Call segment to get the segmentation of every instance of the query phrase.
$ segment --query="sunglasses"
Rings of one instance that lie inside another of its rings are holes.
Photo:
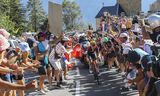
[[[6,58],[8,59],[19,55],[18,54],[15,50],[11,50],[7,52],[9,53],[6,54]]]

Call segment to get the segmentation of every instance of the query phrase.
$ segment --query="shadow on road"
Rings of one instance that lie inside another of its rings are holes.
[[[108,69],[104,68],[101,68],[101,75],[100,77],[101,85],[97,85],[96,82],[95,80],[94,82],[94,78],[92,74],[89,74],[87,69],[81,68],[80,69],[80,76],[76,79],[80,80],[80,94],[78,95],[74,93],[73,94],[73,95],[82,96],[137,96],[137,92],[136,90],[124,92],[120,92],[122,91],[120,89],[123,84],[122,81],[122,76],[115,71],[114,69],[110,71],[105,71]],[[77,90],[71,90],[71,92],[75,92]]]

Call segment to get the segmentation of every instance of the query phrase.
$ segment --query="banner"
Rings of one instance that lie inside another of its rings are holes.
[[[49,1],[48,4],[49,2],[48,9],[48,19],[49,27],[49,31],[56,36],[60,36],[62,31],[62,5],[56,4],[52,2]]]

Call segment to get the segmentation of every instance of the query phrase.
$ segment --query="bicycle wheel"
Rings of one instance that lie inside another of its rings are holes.
[[[98,73],[95,67],[94,65],[94,69],[93,67],[94,70],[93,71],[94,78],[99,86],[100,84]]]

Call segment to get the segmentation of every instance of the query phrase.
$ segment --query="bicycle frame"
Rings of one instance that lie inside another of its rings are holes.
[[[100,84],[99,79],[98,73],[99,74],[98,70],[97,66],[98,68],[97,61],[96,60],[92,60],[90,57],[91,67],[93,72],[94,78],[97,82],[98,86]]]

